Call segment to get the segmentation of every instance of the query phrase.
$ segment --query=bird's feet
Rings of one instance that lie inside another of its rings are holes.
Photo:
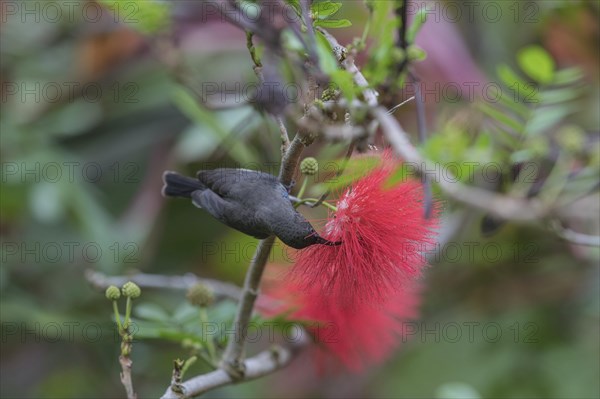
[[[288,193],[292,193],[291,192],[296,183],[296,181],[294,180],[292,180],[289,185],[284,185],[284,186],[286,189]]]

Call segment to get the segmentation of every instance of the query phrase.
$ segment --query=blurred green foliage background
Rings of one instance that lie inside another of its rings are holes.
[[[191,174],[198,169],[231,166],[258,168],[275,173],[279,160],[279,134],[249,104],[210,113],[199,107],[165,64],[161,36],[166,29],[175,37],[195,85],[211,82],[235,91],[235,84],[255,81],[243,33],[213,17],[203,16],[197,2],[173,1],[170,8],[149,9],[137,2],[126,3],[119,16],[94,2],[10,1],[2,3],[1,50],[2,113],[0,118],[2,175],[1,210],[1,396],[8,398],[79,398],[122,397],[117,357],[120,343],[111,323],[111,309],[103,294],[89,286],[83,274],[88,268],[110,274],[146,273],[177,274],[189,273],[240,283],[257,242],[220,224],[185,201],[165,201],[160,197],[161,173],[168,168]],[[207,397],[286,397],[591,398],[600,396],[600,283],[598,248],[572,245],[547,231],[542,223],[526,225],[508,224],[492,237],[482,238],[479,227],[482,214],[468,210],[457,233],[439,253],[427,272],[421,319],[405,326],[409,339],[390,361],[358,376],[319,377],[307,358],[301,356],[291,367],[265,379],[213,391]],[[577,91],[568,111],[554,122],[577,128],[585,138],[572,162],[584,161],[588,175],[595,179],[599,162],[599,9],[597,1],[492,2],[476,0],[472,15],[457,1],[426,2],[433,10],[416,42],[427,52],[427,59],[415,67],[428,86],[497,81],[501,64],[519,70],[517,52],[533,43],[546,49],[560,70],[577,66]],[[478,122],[474,97],[456,101],[434,96],[426,104],[433,137],[423,149],[439,162],[478,160],[504,161],[507,156],[488,147],[486,139],[470,140]],[[157,397],[169,384],[173,358],[185,356],[186,348],[166,339],[141,339],[133,345],[134,383],[141,397]],[[184,292],[144,290],[138,311],[150,318],[157,313],[185,315]],[[600,234],[598,192],[564,211],[576,227],[591,234]],[[344,43],[361,34],[366,21],[363,1],[345,2],[338,15],[353,22],[353,26],[332,31]],[[306,152],[324,162],[335,160],[344,146],[318,143]],[[414,107],[410,104],[396,113],[409,132],[415,129]],[[523,157],[540,149],[536,140],[510,153]],[[326,218],[324,210],[302,211],[314,220]],[[279,244],[272,263],[281,263],[285,252]],[[207,367],[197,363],[189,373],[199,373]],[[389,34],[380,23],[381,35]]]

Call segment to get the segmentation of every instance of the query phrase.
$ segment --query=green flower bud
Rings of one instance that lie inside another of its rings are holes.
[[[120,297],[121,293],[118,287],[112,285],[108,287],[105,292],[106,298],[110,300],[118,300]]]
[[[186,297],[191,304],[197,306],[201,307],[205,307],[211,305],[214,301],[214,295],[211,289],[205,285],[200,283],[191,287],[188,291]]]
[[[334,100],[340,95],[339,91],[331,87],[330,87],[322,91],[321,100],[323,101],[327,101]]]
[[[567,151],[575,153],[580,151],[584,148],[586,140],[585,133],[582,129],[577,126],[567,126],[560,130],[557,136],[557,140],[562,147]]]
[[[141,290],[138,285],[130,281],[126,283],[125,283],[122,288],[122,294],[126,297],[130,297],[131,299],[135,299],[141,295]]]
[[[315,175],[318,171],[319,167],[318,162],[315,158],[311,157],[309,157],[302,160],[300,167],[301,173],[305,175],[310,176]]]
[[[412,45],[408,47],[407,51],[407,55],[410,61],[422,61],[426,59],[426,52],[422,49],[416,45]]]
[[[404,50],[400,48],[396,47],[395,47],[391,49],[391,56],[392,60],[396,63],[402,63],[406,58],[406,54]]]
[[[187,338],[182,341],[182,347],[185,349],[189,349],[198,350],[202,349],[202,345],[198,342],[192,340],[188,338]]]
[[[541,157],[545,156],[550,152],[550,147],[548,141],[543,137],[537,137],[528,141],[527,146],[530,151],[536,156]]]

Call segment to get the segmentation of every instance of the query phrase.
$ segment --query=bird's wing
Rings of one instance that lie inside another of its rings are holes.
[[[214,217],[222,221],[229,214],[227,213],[231,211],[229,203],[218,195],[210,190],[205,190],[201,191],[196,191],[192,193],[192,203],[196,206],[205,210],[209,213]]]
[[[264,227],[253,218],[251,214],[244,214],[245,209],[241,209],[237,206],[222,198],[217,194],[208,189],[203,191],[195,191],[192,195],[192,200],[193,204],[205,210],[219,221],[237,230],[260,239],[268,238],[269,234],[264,231]]]
[[[210,188],[214,192],[223,197],[229,197],[238,192],[243,192],[247,189],[250,184],[253,187],[258,188],[262,185],[272,186],[277,180],[275,176],[266,173],[245,169],[237,169],[221,168],[212,170],[202,170],[197,173],[198,180]]]

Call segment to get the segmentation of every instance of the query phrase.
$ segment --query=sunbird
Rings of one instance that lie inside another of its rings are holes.
[[[259,239],[264,239],[272,235],[276,236],[285,244],[296,249],[301,249],[316,244],[334,246],[342,243],[328,241],[319,235],[308,221],[295,209],[290,200],[288,189],[274,176],[267,173],[245,169],[220,168],[212,170],[203,170],[198,172],[196,178],[186,177],[172,171],[164,171],[162,194],[166,197],[175,197],[190,198],[195,206],[204,210],[222,223],[239,231]]]

